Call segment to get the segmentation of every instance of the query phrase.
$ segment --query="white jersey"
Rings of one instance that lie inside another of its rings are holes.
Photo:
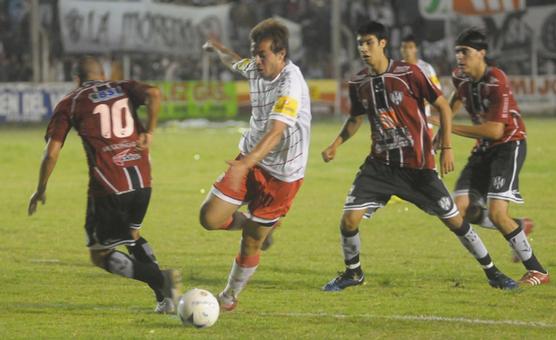
[[[249,154],[267,132],[269,120],[276,120],[286,123],[288,126],[277,146],[271,151],[257,164],[274,177],[285,182],[292,182],[304,177],[309,151],[311,114],[310,107],[310,96],[308,87],[299,68],[290,61],[287,62],[285,67],[275,79],[268,81],[263,79],[257,70],[254,59],[242,59],[233,65],[233,70],[241,74],[248,79],[250,87],[250,98],[252,109],[249,129],[242,137],[239,144],[239,148],[242,154]]]
[[[441,85],[437,75],[432,65],[428,63],[421,59],[418,59],[417,64],[417,65],[423,72],[428,79],[440,90],[441,90]],[[425,106],[425,112],[427,117],[430,117],[431,114],[430,109],[430,105],[427,103]]]

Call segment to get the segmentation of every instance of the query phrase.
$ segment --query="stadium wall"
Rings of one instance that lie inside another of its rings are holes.
[[[163,95],[163,103],[160,116],[162,120],[197,118],[220,119],[233,119],[240,115],[246,115],[250,114],[249,90],[247,82],[243,81],[231,82],[213,82],[205,83],[197,81],[186,82],[153,82],[161,88]],[[63,96],[74,88],[75,83],[46,83],[42,84],[24,83],[0,83],[0,123],[15,122],[37,122],[46,121],[50,118],[56,104]],[[509,76],[511,84],[521,110],[524,115],[531,115],[552,116],[556,114],[556,76]],[[317,118],[322,118],[334,116],[334,104],[336,93],[336,80],[309,80],[308,84],[311,94],[313,115]],[[349,104],[347,84],[343,84],[341,96],[341,110],[344,114],[349,112]],[[452,88],[450,77],[442,77],[443,92],[448,96]]]

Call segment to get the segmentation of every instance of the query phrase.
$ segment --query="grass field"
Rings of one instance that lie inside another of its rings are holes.
[[[341,123],[315,123],[312,134],[311,155],[305,183],[281,229],[275,235],[275,244],[263,257],[258,271],[242,295],[238,310],[223,315],[213,328],[202,330],[182,327],[175,316],[154,315],[154,300],[149,289],[141,283],[111,275],[92,266],[88,259],[83,230],[87,173],[82,145],[73,131],[67,141],[47,192],[47,203],[32,217],[26,217],[27,201],[34,189],[43,145],[43,128],[0,128],[0,172],[3,181],[0,199],[0,339],[25,338],[199,338],[258,339],[423,338],[556,338],[556,283],[511,293],[490,288],[479,266],[439,221],[407,203],[390,204],[362,225],[362,261],[368,284],[338,293],[323,293],[319,288],[343,268],[337,225],[345,196],[358,166],[368,151],[368,126],[341,148],[336,161],[325,165],[320,159],[320,151],[337,133]],[[152,149],[154,192],[142,232],[153,246],[162,266],[180,269],[183,273],[185,288],[200,287],[217,293],[223,288],[233,258],[238,250],[239,234],[232,232],[206,232],[197,223],[198,208],[212,182],[225,168],[224,160],[235,157],[239,135],[237,129],[190,129],[162,128],[157,131]],[[521,174],[521,190],[527,204],[511,208],[515,216],[529,215],[538,223],[531,243],[538,257],[550,271],[556,268],[556,227],[554,223],[556,176],[556,120],[530,120],[528,160]],[[509,247],[498,233],[480,228],[480,233],[498,266],[517,280],[524,272],[522,265],[510,263]],[[473,141],[455,137],[457,171],[461,170]],[[457,176],[454,172],[445,179],[451,189]]]

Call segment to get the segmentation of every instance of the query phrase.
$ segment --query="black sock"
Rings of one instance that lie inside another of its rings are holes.
[[[492,262],[490,255],[487,255],[484,257],[476,260],[482,265],[482,267],[486,275],[489,279],[494,279],[496,275],[496,274],[499,270],[498,269]]]
[[[503,236],[509,241],[510,245],[516,243],[521,244],[525,244],[525,246],[518,247],[513,249],[516,253],[522,251],[523,247],[527,253],[524,254],[530,253],[530,258],[522,262],[527,270],[534,270],[546,274],[547,272],[539,262],[536,257],[529,244],[525,234],[522,231],[521,222],[518,222],[518,226],[515,230],[508,234]],[[520,241],[512,242],[513,238],[521,238]],[[527,256],[525,255],[519,257],[522,258]]]
[[[534,254],[534,252],[529,260],[523,261],[523,263],[527,270],[533,270],[538,271],[542,273],[546,274],[547,272],[544,268],[539,262]]]
[[[152,249],[148,243],[147,240],[141,237],[136,241],[134,246],[127,246],[128,252],[139,262],[152,265],[153,270],[159,272],[156,274],[162,277],[158,263]],[[156,301],[161,301],[165,298],[161,290],[162,285],[158,286],[149,283],[149,287],[153,290],[156,296]]]

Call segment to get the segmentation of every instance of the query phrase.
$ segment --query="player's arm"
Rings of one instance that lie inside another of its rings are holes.
[[[452,91],[449,101],[449,105],[452,113],[450,119],[452,120],[455,115],[462,107],[463,103],[457,94],[456,91]],[[442,143],[441,136],[442,132],[440,127],[433,138],[433,145],[435,149],[441,149]],[[438,126],[440,123],[440,121],[430,116],[430,123]]]
[[[31,197],[29,202],[28,211],[28,215],[32,215],[36,210],[38,202],[40,201],[45,205],[46,198],[45,194],[48,180],[54,169],[56,165],[60,151],[62,147],[63,143],[60,141],[50,138],[47,143],[43,159],[40,166],[38,183],[36,190]]]
[[[264,159],[266,156],[280,141],[284,132],[288,126],[285,122],[273,119],[269,120],[269,126],[267,131],[259,142],[250,153],[246,154],[239,160],[235,160],[227,161],[230,167],[230,176],[231,188],[234,190],[238,190],[242,180],[248,172],[250,168],[254,167],[257,163]]]
[[[452,119],[452,113],[448,101],[442,96],[438,96],[434,103],[432,104],[439,113],[440,121],[439,139],[441,143],[440,164],[440,172],[441,176],[454,170],[454,157],[451,145]]]
[[[137,149],[142,150],[148,148],[152,142],[152,136],[157,124],[161,101],[161,93],[158,87],[154,86],[146,86],[144,92],[145,98],[145,103],[147,114],[147,122],[146,131],[139,134],[139,138],[137,142]]]
[[[356,116],[350,116],[344,123],[343,127],[338,135],[330,145],[323,150],[321,154],[324,161],[328,162],[334,159],[338,147],[345,142],[350,138],[357,132],[363,121],[365,115],[358,115]]]
[[[218,40],[213,38],[209,38],[205,44],[203,45],[203,49],[210,52],[214,51],[218,54],[220,61],[230,69],[232,69],[233,64],[242,59],[237,53],[226,47]]]

